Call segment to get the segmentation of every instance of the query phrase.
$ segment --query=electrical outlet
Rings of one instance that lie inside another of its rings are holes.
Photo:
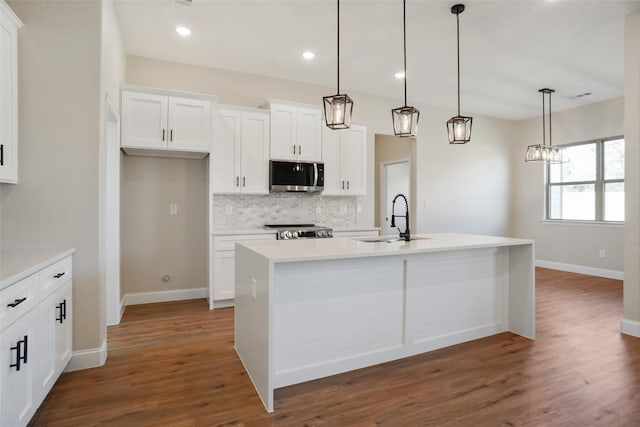
[[[174,203],[169,205],[169,211],[170,215],[177,215],[177,204]]]
[[[358,213],[362,213],[363,209],[362,210],[362,206],[361,204],[357,204],[357,208],[356,212]]]
[[[606,258],[606,251],[604,249],[600,249],[602,250],[599,250],[599,254],[600,258]]]
[[[229,215],[233,213],[233,209],[231,204],[227,204],[225,208],[225,209],[226,214],[230,214]]]

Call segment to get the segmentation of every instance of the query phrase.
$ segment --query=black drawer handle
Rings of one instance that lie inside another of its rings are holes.
[[[9,366],[11,368],[15,367],[16,371],[20,371],[21,366],[21,362],[25,364],[27,363],[28,349],[28,337],[26,334],[23,339],[18,341],[15,347],[10,347],[11,351],[16,350],[16,364],[11,363]]]
[[[56,309],[59,310],[59,315],[57,315],[56,320],[57,321],[61,324],[66,320],[66,299],[64,299],[60,304],[56,306]]]
[[[59,273],[53,276],[55,279],[56,277],[56,279],[61,277],[65,275],[67,273],[63,272],[61,273]]]
[[[27,297],[22,297],[24,298],[16,299],[15,299],[13,303],[11,303],[7,304],[7,307],[9,307],[13,308],[19,305],[23,302],[27,300]]]

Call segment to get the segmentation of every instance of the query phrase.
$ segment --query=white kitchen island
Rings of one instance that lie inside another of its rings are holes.
[[[236,244],[235,285],[235,348],[267,410],[274,410],[274,389],[413,355],[507,331],[533,339],[535,335],[534,241],[499,237],[455,234],[420,235],[410,242],[365,242],[347,239],[321,239],[286,241],[259,241]]]

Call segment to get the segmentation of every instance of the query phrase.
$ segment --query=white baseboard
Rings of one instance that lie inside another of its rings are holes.
[[[64,371],[67,372],[98,367],[105,364],[107,357],[107,341],[105,340],[99,348],[76,351],[73,352],[71,358]]]
[[[196,288],[176,290],[161,291],[138,293],[133,293],[125,294],[123,307],[130,305],[154,303],[163,302],[184,300],[206,298],[207,296],[207,288],[203,287],[201,288]]]
[[[623,318],[621,322],[621,332],[624,334],[640,338],[640,322],[629,320]]]
[[[234,307],[234,299],[227,299],[225,300],[218,300],[214,301],[213,306],[214,304],[214,309],[221,308]]]
[[[612,279],[623,280],[623,271],[612,270],[592,267],[561,263],[543,260],[535,260],[535,266],[539,267],[582,274]]]

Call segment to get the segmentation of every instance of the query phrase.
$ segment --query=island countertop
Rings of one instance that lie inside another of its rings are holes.
[[[411,254],[495,247],[525,245],[533,244],[532,240],[492,236],[445,233],[438,233],[434,234],[424,234],[412,236],[417,239],[407,242],[402,240],[390,242],[382,241],[378,242],[364,241],[356,239],[329,239],[273,240],[255,241],[238,243],[263,256],[273,262],[287,262],[325,260],[340,258],[354,258]],[[389,236],[388,239],[394,239],[398,236]]]

